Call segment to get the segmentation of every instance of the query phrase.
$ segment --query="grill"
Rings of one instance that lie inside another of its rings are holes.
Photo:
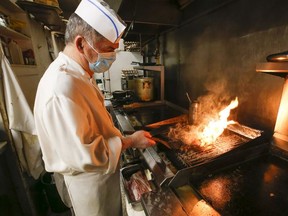
[[[234,215],[238,216],[247,215],[287,215],[286,207],[288,204],[287,195],[288,189],[285,189],[288,181],[288,175],[284,173],[288,170],[288,163],[284,159],[283,151],[271,143],[271,137],[261,131],[239,124],[234,124],[229,126],[215,142],[207,146],[201,147],[194,145],[184,145],[181,141],[168,138],[168,131],[164,130],[156,136],[158,140],[157,145],[140,151],[139,152],[141,160],[137,160],[137,163],[142,162],[151,171],[156,189],[152,192],[142,194],[141,203],[147,215],[155,216],[164,215],[168,212],[172,215],[194,215],[195,206],[199,206],[204,203],[216,212],[222,215]],[[177,112],[172,111],[165,106],[167,108],[153,107],[150,111],[147,107],[143,110],[133,109],[132,115],[128,112],[123,111],[127,118],[132,120],[136,116],[140,123],[144,125],[177,116]],[[171,149],[160,143],[163,142],[168,143]],[[152,113],[149,118],[145,118],[149,113]],[[125,167],[125,171],[129,170],[129,167]],[[166,202],[169,196],[169,203]]]
[[[160,186],[166,190],[171,190],[171,196],[180,202],[183,209],[186,215],[194,215],[195,205],[191,208],[191,204],[196,199],[198,202],[203,201],[218,214],[231,216],[264,215],[287,215],[288,211],[287,188],[288,177],[287,173],[288,167],[287,159],[286,155],[279,155],[279,153],[284,154],[282,150],[277,148],[263,132],[241,125],[237,125],[230,128],[226,129],[222,135],[212,144],[202,149],[190,147],[169,149],[162,145],[153,149],[165,160],[167,158],[175,168],[174,174],[170,179],[165,181]],[[142,202],[148,216],[155,209],[151,206],[147,206],[147,202],[152,202],[161,198],[154,195],[144,194]],[[182,146],[178,142],[171,141],[170,146]],[[247,136],[243,135],[248,131],[252,132],[253,136]],[[182,192],[185,187],[190,188],[190,192]],[[160,137],[165,138],[166,134],[161,134]],[[211,211],[209,212],[201,215],[210,215]],[[169,186],[164,186],[166,182]]]
[[[267,145],[262,144],[268,141],[263,132],[238,124],[229,127],[217,138],[215,142],[207,146],[201,147],[194,145],[184,145],[181,141],[168,139],[168,133],[167,131],[157,135],[157,139],[167,143],[172,148],[168,148],[164,145],[158,144],[156,146],[148,148],[142,151],[141,152],[146,163],[154,173],[155,182],[159,186],[163,186],[170,183],[172,178],[175,182],[180,182],[189,175],[190,172],[193,172],[194,168],[202,164],[205,164],[214,161],[228,160],[236,158],[235,155],[240,154],[244,154],[247,150],[255,152],[251,156],[267,149]]]
[[[257,72],[271,73],[285,78],[284,86],[273,136],[267,135],[261,131],[239,124],[230,125],[216,141],[208,146],[200,147],[196,145],[184,145],[181,141],[168,138],[168,132],[165,131],[157,135],[158,145],[140,151],[141,160],[153,175],[153,182],[157,187],[156,191],[142,194],[141,203],[146,214],[151,216],[174,215],[180,216],[195,215],[253,216],[288,215],[288,201],[287,197],[288,169],[288,104],[287,99],[288,93],[287,64],[274,63],[257,65]],[[171,117],[159,112],[156,116],[165,119]],[[162,119],[151,119],[146,124],[156,122]],[[147,114],[154,110],[145,109]],[[140,119],[142,114],[137,113]]]
[[[232,150],[245,146],[251,146],[256,142],[251,138],[237,133],[231,130],[227,129],[217,138],[215,142],[207,146],[202,147],[194,146],[188,146],[184,144],[179,141],[172,141],[167,138],[167,134],[163,134],[159,135],[159,137],[169,143],[173,150],[164,150],[167,156],[173,163],[178,169],[181,169],[194,166],[203,163],[205,163],[211,160]],[[238,125],[238,129],[239,128],[247,130],[252,131],[252,129],[248,129],[248,127]],[[261,132],[259,130],[256,138],[261,136]],[[239,130],[242,132],[245,130]],[[255,133],[255,129],[253,132]]]
[[[161,145],[154,149],[163,160],[168,159],[175,168],[174,175],[168,180],[162,182],[161,186],[166,192],[171,191],[170,195],[180,202],[185,215],[193,215],[194,208],[191,203],[203,201],[214,210],[221,215],[241,216],[254,215],[287,215],[288,200],[282,198],[287,196],[288,189],[284,188],[288,181],[287,169],[288,165],[287,161],[279,158],[276,153],[276,150],[272,149],[269,140],[264,134],[259,132],[258,136],[254,137],[248,137],[230,130],[226,129],[222,135],[208,148],[199,149],[189,148],[169,149]],[[158,200],[162,200],[161,195],[144,194],[142,200],[147,215],[153,215],[154,207],[147,205],[147,204]],[[184,187],[189,187],[191,191],[188,193],[183,191]],[[210,215],[211,211],[206,214],[201,215]],[[249,127],[243,126],[246,130]],[[156,171],[154,175],[159,175]]]

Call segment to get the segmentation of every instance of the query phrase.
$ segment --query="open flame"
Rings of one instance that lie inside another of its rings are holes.
[[[207,126],[206,125],[201,133],[200,131],[198,138],[200,142],[200,146],[202,146],[206,144],[210,144],[214,142],[223,132],[226,127],[230,124],[232,124],[236,123],[236,122],[232,120],[228,121],[228,118],[230,114],[231,109],[233,109],[237,107],[239,102],[237,96],[236,99],[232,101],[231,102],[228,106],[221,111],[219,112],[218,117],[217,119],[213,119],[209,122]]]
[[[235,100],[231,101],[229,105],[219,112],[216,117],[208,121],[208,124],[203,125],[203,123],[198,125],[188,125],[184,126],[182,125],[178,125],[174,128],[170,129],[169,133],[169,137],[180,140],[185,144],[192,145],[198,145],[202,147],[212,144],[223,132],[228,125],[238,123],[232,120],[228,120],[229,114],[230,116],[230,111],[238,106],[238,99],[236,96]]]

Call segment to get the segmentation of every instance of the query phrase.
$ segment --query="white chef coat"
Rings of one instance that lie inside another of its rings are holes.
[[[98,216],[121,215],[121,208],[118,164],[122,146],[120,138],[121,134],[119,130],[115,128],[112,120],[104,105],[104,98],[94,81],[82,68],[79,64],[61,52],[56,59],[49,67],[41,79],[37,91],[34,108],[34,114],[35,122],[45,165],[45,169],[50,172],[55,172],[62,173],[64,177],[76,216]]]

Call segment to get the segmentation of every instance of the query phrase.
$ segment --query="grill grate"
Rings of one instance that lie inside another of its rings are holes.
[[[166,150],[166,154],[169,159],[174,165],[177,169],[181,169],[194,166],[199,164],[208,162],[216,157],[234,149],[240,146],[245,143],[249,142],[251,139],[235,133],[231,131],[226,130],[222,135],[218,137],[216,141],[212,144],[201,148],[193,145],[189,146],[184,144],[180,141],[168,141],[170,145],[175,148],[172,150]]]

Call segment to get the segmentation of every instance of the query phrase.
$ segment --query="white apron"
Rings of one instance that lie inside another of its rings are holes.
[[[73,207],[76,216],[114,216],[121,215],[121,196],[119,187],[119,160],[122,147],[120,131],[115,127],[111,118],[104,105],[103,95],[81,66],[61,52],[58,57],[49,67],[40,81],[37,92],[34,109],[36,127],[45,164],[45,169],[50,172],[59,173],[63,174]]]
[[[112,174],[107,174],[103,176],[103,174],[91,173],[83,173],[75,176],[71,176],[65,175],[64,177],[65,181],[76,216],[119,216],[122,214],[121,203],[121,196],[119,177],[119,172]]]

